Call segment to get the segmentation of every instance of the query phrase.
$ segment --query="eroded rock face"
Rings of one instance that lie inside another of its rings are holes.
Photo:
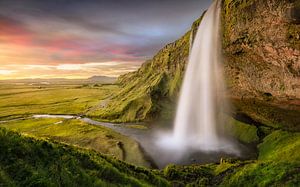
[[[224,26],[224,45],[226,61],[226,72],[229,78],[229,84],[232,90],[233,95],[239,97],[251,97],[255,96],[259,97],[263,94],[268,93],[277,99],[291,99],[300,98],[300,36],[300,25],[289,21],[286,12],[291,10],[294,4],[284,0],[263,0],[237,1],[224,0],[223,22]]]
[[[298,20],[297,3],[300,1],[278,0],[224,0],[223,7],[223,38],[225,62],[225,69],[228,80],[228,84],[231,91],[231,96],[236,107],[240,112],[245,113],[260,122],[276,127],[282,127],[295,130],[300,130],[300,121],[295,117],[299,114],[300,84],[300,26],[297,22]],[[283,115],[279,113],[287,113]]]

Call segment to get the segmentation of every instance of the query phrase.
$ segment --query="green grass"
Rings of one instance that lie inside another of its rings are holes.
[[[25,137],[13,132],[0,128],[0,186],[83,186],[170,186],[166,180],[147,169],[130,165],[95,152],[61,144],[50,141],[38,140],[35,138]]]
[[[145,166],[149,166],[149,163],[145,159],[139,145],[133,140],[127,137],[115,132],[109,128],[91,125],[76,119],[67,120],[63,119],[28,119],[26,120],[13,121],[9,122],[0,124],[0,127],[4,127],[24,134],[41,138],[47,138],[55,140],[61,142],[81,147],[86,148],[92,149],[105,154],[108,154],[122,160],[138,165]]]
[[[204,166],[177,166],[172,164],[168,166],[163,170],[164,177],[172,182],[174,186],[178,185],[179,186],[186,186],[184,185],[191,186],[205,186],[209,185],[209,182],[213,176],[213,171],[210,165]]]
[[[263,139],[263,142],[258,146],[259,150],[259,155],[258,160],[252,163],[244,165],[235,169],[233,173],[230,174],[225,177],[221,184],[225,186],[292,186],[299,186],[300,184],[300,133],[294,133],[283,131],[275,131]]]
[[[299,168],[299,164],[298,167],[294,163],[286,162],[276,162],[256,162],[252,164],[249,164],[245,166],[240,168],[232,175],[227,176],[221,184],[223,186],[299,186],[300,175]]]
[[[121,135],[107,128],[93,126],[77,120],[51,119],[27,119],[35,114],[66,114],[81,115],[93,110],[101,105],[102,101],[109,99],[113,93],[118,91],[119,87],[115,85],[99,85],[98,87],[88,86],[83,86],[75,81],[70,84],[65,84],[58,82],[56,84],[44,85],[31,85],[27,83],[22,84],[0,83],[0,121],[21,118],[26,118],[25,120],[9,121],[5,123],[0,123],[0,127],[4,127],[32,136],[51,139],[65,143],[95,150],[102,153],[112,155],[119,159],[138,165],[149,166],[149,163],[145,159],[139,145],[133,140],[127,137]]]
[[[80,87],[80,85],[48,85],[41,88],[37,86],[27,85],[16,85],[0,84],[0,119],[6,119],[18,117],[27,116],[34,114],[83,114],[87,112],[95,106],[99,105],[101,101],[106,99],[111,96],[111,94],[119,89],[118,86],[112,85],[105,85],[95,88],[84,87]]]
[[[259,160],[272,160],[280,162],[282,161],[293,162],[299,162],[300,165],[300,133],[293,133],[279,130],[272,133],[264,139],[263,143],[259,145]]]

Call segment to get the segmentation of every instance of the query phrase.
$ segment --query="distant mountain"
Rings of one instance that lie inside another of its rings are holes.
[[[0,82],[17,83],[25,83],[30,84],[28,83],[37,84],[60,84],[64,83],[68,84],[72,83],[73,84],[90,84],[94,83],[105,84],[111,84],[116,82],[117,78],[113,77],[103,76],[92,76],[92,77],[85,79],[76,79],[58,78],[43,78],[25,79],[18,79],[4,80],[0,80]]]
[[[93,76],[87,79],[93,81],[105,82],[109,83],[113,83],[118,79],[114,77],[102,76]]]

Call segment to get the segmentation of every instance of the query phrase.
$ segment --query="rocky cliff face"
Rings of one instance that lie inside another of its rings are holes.
[[[292,7],[292,3],[284,0],[276,1],[238,1],[226,0],[224,3],[223,19],[224,29],[224,45],[228,77],[230,78],[230,85],[232,89],[232,94],[239,97],[243,96],[248,97],[259,96],[263,94],[271,95],[278,100],[300,98],[300,25],[292,23],[288,18],[288,10]]]
[[[278,127],[288,129],[299,130],[300,126],[299,116],[300,82],[300,35],[299,14],[298,10],[300,1],[278,0],[248,0],[244,1],[230,0],[225,0],[223,4],[223,31],[224,35],[223,39],[225,62],[225,69],[232,98],[237,110],[264,124],[278,128]]]
[[[300,101],[300,33],[299,14],[300,0],[224,0],[222,19],[224,36],[223,40],[226,75],[231,98],[236,108],[236,116],[249,116],[256,121],[274,128],[284,128],[292,130],[299,130]],[[106,109],[99,109],[88,115],[99,116],[103,119],[114,121],[124,122],[157,118],[158,117],[171,118],[174,110],[188,57],[190,45],[201,19],[193,24],[191,31],[187,32],[182,38],[159,51],[155,57],[144,64],[138,71],[121,76],[118,82],[123,88],[120,92],[111,98],[111,102]]]

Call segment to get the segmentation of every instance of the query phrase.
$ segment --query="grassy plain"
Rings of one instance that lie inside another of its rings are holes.
[[[104,84],[106,85],[96,84],[81,84],[77,82],[69,82],[65,83],[56,82],[55,84],[27,83],[18,83],[0,82],[0,122],[0,127],[4,127],[24,134],[40,138],[52,139],[64,143],[95,150],[102,153],[110,155],[122,160],[138,165],[149,166],[143,155],[139,145],[135,141],[108,128],[90,125],[79,120],[73,119],[34,119],[31,115],[38,114],[59,114],[82,115],[96,107],[101,107],[109,97],[120,88],[116,85]]]
[[[95,106],[101,105],[101,102],[109,98],[113,92],[116,92],[119,88],[115,85],[98,85],[90,84],[92,85],[70,84],[33,84],[10,84],[1,82],[0,85],[0,119],[2,120],[11,119],[19,117],[29,116],[33,114],[84,114]]]

